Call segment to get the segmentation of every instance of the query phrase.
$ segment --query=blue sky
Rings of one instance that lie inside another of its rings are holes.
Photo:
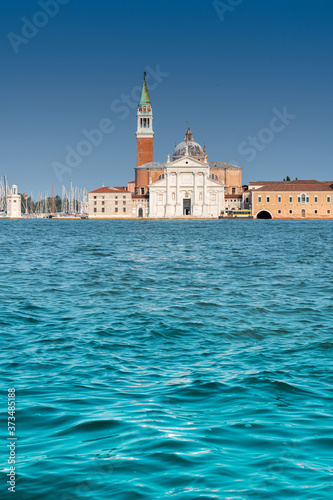
[[[157,2],[153,0],[113,2],[106,0],[2,0],[0,8],[1,102],[2,119],[1,124],[0,175],[6,174],[10,182],[18,184],[20,192],[51,192],[52,183],[56,192],[61,192],[61,182],[68,184],[70,174],[75,185],[91,190],[103,185],[122,185],[133,179],[136,160],[136,95],[146,69],[154,115],[154,160],[163,162],[177,143],[182,141],[189,121],[196,141],[206,145],[209,161],[230,161],[243,167],[243,181],[281,179],[285,176],[333,181],[332,157],[333,71],[331,59],[333,44],[333,3],[329,0],[228,0],[217,2],[200,0]],[[66,162],[66,155],[86,139],[85,134],[94,139],[95,145],[80,150],[83,154]],[[104,132],[90,136],[89,132],[102,125]]]

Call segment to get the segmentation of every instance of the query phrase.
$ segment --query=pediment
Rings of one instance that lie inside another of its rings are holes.
[[[189,156],[184,156],[184,157],[177,159],[170,163],[166,164],[166,168],[179,168],[177,167],[186,168],[209,168],[209,164],[201,161]]]
[[[207,180],[207,186],[210,187],[210,186],[213,187],[219,186],[220,187],[225,187],[224,183],[221,183],[220,181],[213,179],[212,179],[208,177]]]
[[[162,179],[160,179],[150,184],[149,183],[149,188],[154,187],[166,187],[166,179],[164,178]]]

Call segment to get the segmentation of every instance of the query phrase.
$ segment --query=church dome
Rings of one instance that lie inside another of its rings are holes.
[[[201,145],[193,140],[193,135],[189,127],[186,134],[184,141],[177,145],[174,150],[172,157],[173,161],[180,158],[185,156],[187,154],[192,157],[199,159],[205,158],[205,152]],[[188,147],[188,153],[186,152]]]

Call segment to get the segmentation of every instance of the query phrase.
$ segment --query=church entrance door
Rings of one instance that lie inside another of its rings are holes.
[[[191,199],[184,199],[183,202],[183,214],[186,215],[191,215]]]

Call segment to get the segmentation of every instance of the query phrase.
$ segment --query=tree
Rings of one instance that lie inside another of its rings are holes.
[[[60,196],[58,195],[56,195],[55,198],[55,212],[61,212],[62,205],[62,201]]]

